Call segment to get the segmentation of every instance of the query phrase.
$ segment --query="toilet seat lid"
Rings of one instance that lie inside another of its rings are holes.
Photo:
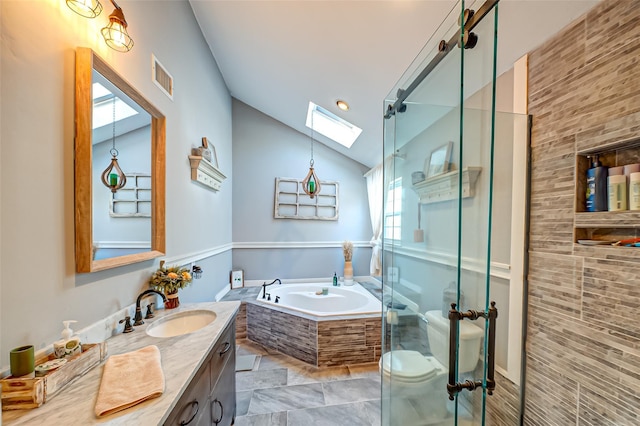
[[[422,381],[430,379],[436,375],[440,369],[437,362],[431,357],[426,357],[417,351],[405,350],[395,350],[385,353],[381,359],[382,369],[385,374],[405,381],[409,381],[413,382]]]

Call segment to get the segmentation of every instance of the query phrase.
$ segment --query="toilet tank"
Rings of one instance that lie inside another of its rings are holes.
[[[475,369],[479,357],[481,344],[484,333],[482,329],[472,323],[468,320],[461,320],[459,324],[459,351],[458,370],[460,373],[469,372]],[[438,361],[448,369],[449,353],[449,333],[450,323],[449,318],[443,318],[440,310],[427,311],[425,316],[428,321],[427,332],[430,348],[433,355]]]

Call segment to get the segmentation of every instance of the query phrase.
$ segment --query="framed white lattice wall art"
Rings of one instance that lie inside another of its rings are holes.
[[[127,180],[125,187],[111,194],[110,209],[109,213],[111,217],[142,217],[151,218],[151,175],[138,173],[133,173],[125,175]]]
[[[302,181],[294,178],[276,178],[275,187],[274,218],[279,219],[333,220],[338,220],[339,204],[339,186],[338,182],[330,181],[320,181],[321,187],[320,193],[312,198],[304,192]]]

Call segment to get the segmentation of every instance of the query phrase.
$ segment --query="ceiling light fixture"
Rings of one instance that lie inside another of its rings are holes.
[[[128,25],[124,16],[122,9],[112,0],[111,2],[115,8],[109,17],[109,24],[101,30],[103,36],[107,45],[113,49],[120,52],[127,52],[131,50],[134,44],[126,29]]]
[[[313,114],[311,117],[311,155],[309,171],[307,175],[304,179],[302,183],[303,191],[312,198],[320,192],[321,188],[320,182],[316,175],[314,170],[313,147],[314,138],[313,119]]]
[[[66,3],[69,8],[76,13],[84,17],[90,18],[94,18],[98,16],[101,12],[103,8],[102,4],[97,0],[66,0]]]
[[[336,103],[336,104],[340,110],[344,111],[348,111],[350,110],[350,106],[349,105],[346,101],[342,100],[338,100]]]
[[[126,184],[126,176],[119,166],[117,160],[118,152],[115,147],[116,131],[116,98],[114,95],[113,100],[113,118],[112,127],[113,131],[112,136],[112,146],[110,153],[112,157],[110,165],[101,173],[101,182],[114,193],[123,188]]]

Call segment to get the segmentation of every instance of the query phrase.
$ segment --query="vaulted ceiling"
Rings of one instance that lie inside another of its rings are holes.
[[[363,129],[362,133],[349,150],[323,137],[317,138],[320,142],[369,167],[376,165],[382,158],[383,101],[446,16],[457,6],[455,1],[445,0],[316,1],[312,0],[284,1],[231,1],[189,0],[196,18],[218,64],[232,96],[300,132],[310,134],[305,124],[308,102],[313,101]],[[506,71],[514,61],[538,45],[596,4],[597,0],[503,0],[499,2],[498,53],[498,73]],[[335,104],[338,99],[346,100],[352,108],[347,112],[340,111]],[[477,1],[472,6],[468,0],[466,6],[476,10],[484,1]]]

